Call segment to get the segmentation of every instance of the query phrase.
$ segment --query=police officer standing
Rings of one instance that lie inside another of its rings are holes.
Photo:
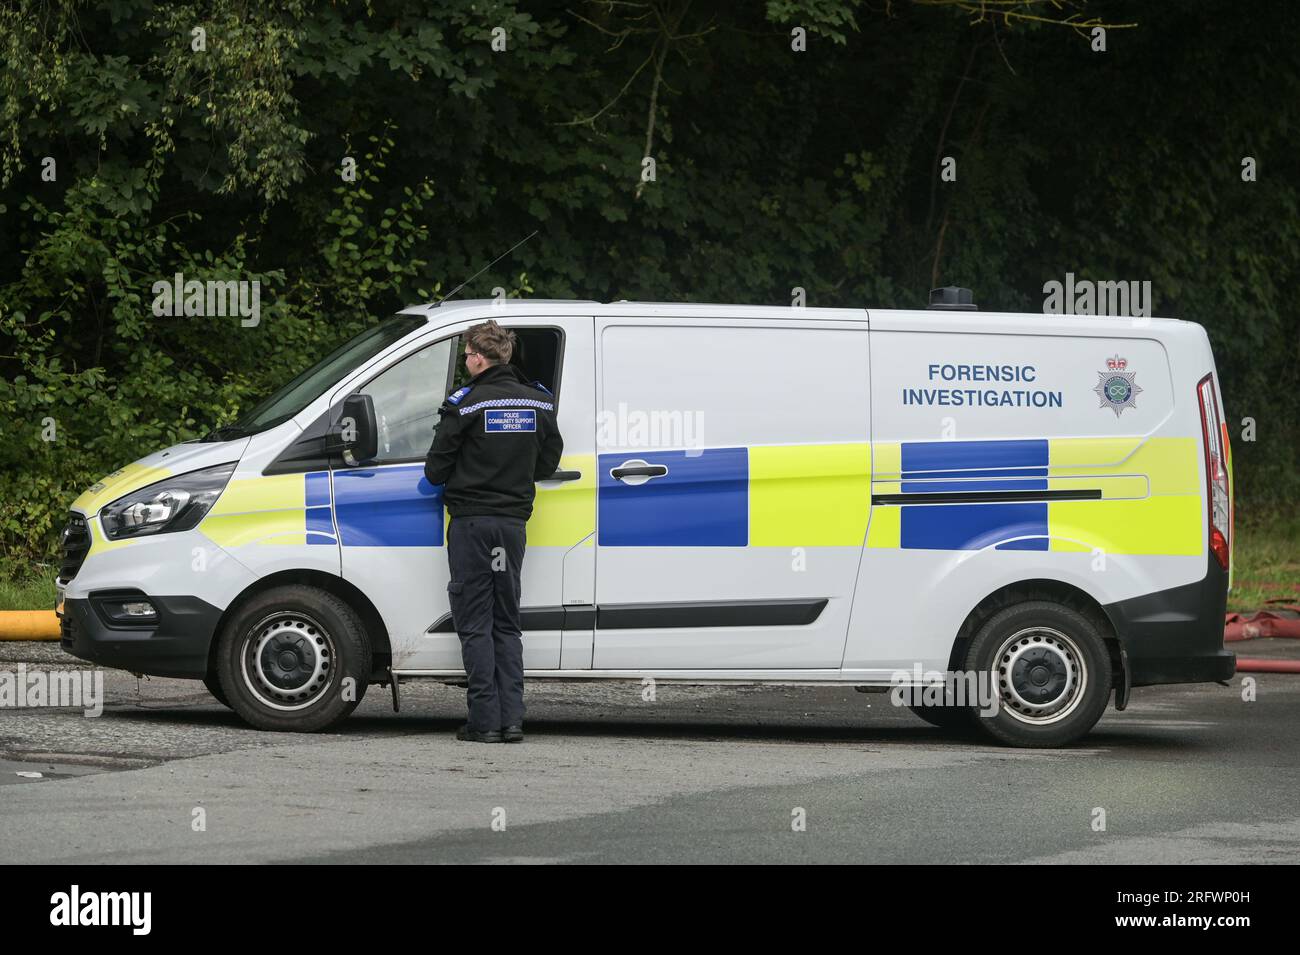
[[[444,484],[443,501],[451,519],[447,534],[450,607],[460,640],[467,681],[468,722],[457,731],[457,739],[478,742],[519,742],[523,740],[523,670],[520,616],[520,574],[525,548],[525,525],[532,511],[536,482],[553,474],[564,446],[557,426],[552,395],[539,383],[529,383],[511,362],[517,336],[492,320],[471,327],[464,333],[466,366],[472,376],[470,383],[449,395],[440,408],[440,421],[423,469],[430,484]]]

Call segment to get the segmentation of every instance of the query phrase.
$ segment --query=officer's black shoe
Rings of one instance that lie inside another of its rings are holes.
[[[523,742],[524,738],[523,729],[521,724],[514,724],[502,728],[501,733],[504,742],[511,743]]]
[[[481,732],[470,729],[469,724],[464,724],[456,731],[456,740],[486,743],[503,743],[503,737],[500,731],[494,730]]]

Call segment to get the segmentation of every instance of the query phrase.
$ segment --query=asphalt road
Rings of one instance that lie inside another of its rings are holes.
[[[428,682],[404,684],[402,713],[394,714],[388,692],[376,687],[337,732],[309,736],[252,731],[194,681],[138,680],[121,671],[104,671],[108,705],[97,719],[69,709],[0,709],[0,862],[11,863],[773,862],[1300,863],[1300,676],[1258,674],[1256,701],[1243,702],[1241,684],[1138,689],[1124,714],[1110,710],[1085,742],[1069,749],[1030,752],[948,737],[880,696],[847,688],[659,687],[655,702],[642,702],[640,685],[623,683],[529,684],[526,743],[506,746],[459,743],[452,737],[464,714],[463,690]],[[0,670],[81,666],[49,644],[0,644]],[[1243,645],[1250,656],[1300,657],[1296,641],[1256,641]]]

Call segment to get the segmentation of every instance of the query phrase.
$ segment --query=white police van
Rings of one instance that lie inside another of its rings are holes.
[[[526,677],[854,686],[875,691],[980,673],[997,689],[996,715],[976,719],[971,701],[944,692],[911,697],[915,712],[939,726],[975,725],[1011,745],[1060,745],[1088,733],[1114,694],[1122,710],[1134,685],[1228,680],[1236,663],[1222,642],[1233,521],[1228,438],[1210,346],[1201,326],[1177,320],[979,313],[942,289],[936,307],[918,311],[559,301],[467,301],[409,308],[348,342],[229,426],[129,464],[97,483],[73,502],[59,582],[63,648],[84,659],[138,673],[197,679],[256,728],[315,731],[346,717],[372,682],[393,687],[410,678],[463,679],[459,644],[448,608],[445,509],[421,470],[443,398],[465,381],[458,335],[490,317],[517,331],[521,370],[553,392],[566,449],[557,472],[539,484],[522,580]]]

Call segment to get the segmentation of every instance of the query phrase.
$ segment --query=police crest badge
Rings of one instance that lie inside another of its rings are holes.
[[[1093,391],[1098,394],[1100,402],[1099,407],[1110,407],[1118,418],[1126,408],[1136,408],[1135,397],[1144,390],[1135,383],[1135,372],[1127,371],[1128,360],[1117,354],[1106,360],[1107,371],[1098,372],[1099,380]]]

